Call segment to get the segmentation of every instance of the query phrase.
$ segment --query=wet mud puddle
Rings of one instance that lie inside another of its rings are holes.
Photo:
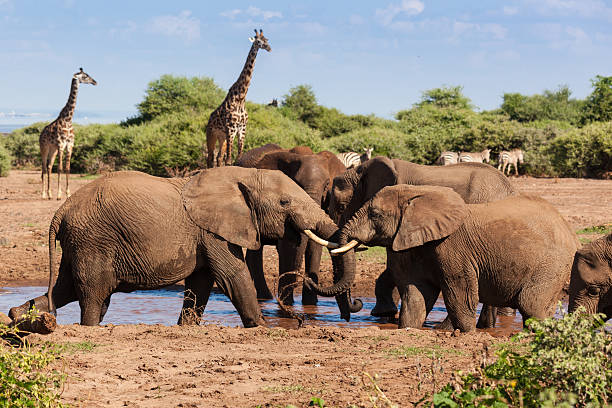
[[[153,324],[172,325],[176,324],[183,300],[183,292],[180,288],[172,289],[167,288],[158,290],[144,291],[135,291],[131,293],[116,293],[112,295],[110,306],[102,324]],[[372,326],[377,326],[383,329],[397,329],[397,322],[370,316],[370,311],[375,305],[375,298],[361,298],[364,306],[360,312],[353,314],[350,323],[340,319],[335,299],[320,298],[317,306],[301,306],[301,296],[296,296],[296,304],[291,308],[294,312],[306,315],[304,325],[356,328]],[[226,296],[213,290],[203,316],[203,324],[216,324],[226,326],[242,326],[241,320],[234,307]],[[46,287],[0,287],[0,311],[8,314],[9,308],[22,304],[28,300],[46,293]],[[281,310],[275,300],[259,302],[269,327],[297,328],[299,323]],[[485,330],[495,336],[503,336],[518,332],[522,329],[522,318],[519,312],[514,316],[498,316],[497,328]],[[57,316],[58,324],[69,324],[78,323],[80,319],[80,309],[77,301],[58,309]],[[439,298],[425,323],[425,327],[432,327],[446,317],[446,311],[443,300]]]

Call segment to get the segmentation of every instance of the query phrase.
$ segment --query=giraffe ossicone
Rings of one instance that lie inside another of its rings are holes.
[[[50,177],[56,156],[59,152],[58,173],[58,188],[57,199],[62,199],[61,180],[61,176],[64,159],[64,150],[66,154],[65,162],[66,196],[70,196],[69,184],[70,168],[70,161],[74,144],[74,133],[72,123],[73,116],[76,105],[76,99],[80,83],[97,85],[97,82],[81,68],[72,77],[70,92],[67,102],[56,119],[45,127],[42,131],[39,137],[39,143],[42,162],[41,181],[42,179],[42,199],[51,199],[50,186]]]
[[[270,52],[271,48],[261,28],[259,32],[255,29],[255,37],[249,37],[252,45],[243,68],[237,80],[230,88],[223,102],[211,115],[206,127],[207,147],[207,168],[231,164],[232,151],[234,139],[238,136],[238,148],[237,159],[242,154],[248,116],[245,106],[246,97],[252,76],[256,57],[259,49],[263,49]],[[218,141],[219,145],[218,151],[215,156],[215,149]]]

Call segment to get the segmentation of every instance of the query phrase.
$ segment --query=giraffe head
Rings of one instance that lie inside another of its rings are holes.
[[[83,71],[83,68],[80,68],[80,71],[74,74],[73,77],[77,79],[80,83],[88,84],[97,85],[97,83],[93,78]]]
[[[263,34],[262,29],[259,30],[259,34],[256,29],[255,29],[255,37],[250,37],[249,40],[254,43],[254,45],[269,52],[271,51],[271,48],[268,42],[268,40]]]

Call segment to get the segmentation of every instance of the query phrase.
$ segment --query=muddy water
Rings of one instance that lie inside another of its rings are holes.
[[[113,294],[110,306],[102,324],[124,324],[155,324],[172,325],[176,323],[183,299],[183,292],[177,288],[148,291],[137,291],[130,293],[119,293]],[[320,299],[319,304],[315,306],[302,306],[300,297],[296,295],[296,304],[292,310],[306,315],[305,325],[348,327],[356,328],[376,325],[382,329],[396,329],[396,323],[385,319],[374,318],[369,314],[375,303],[374,298],[361,298],[365,306],[360,312],[352,315],[351,323],[340,319],[335,299]],[[228,298],[220,293],[213,291],[206,308],[203,319],[205,324],[212,323],[227,326],[241,326],[240,318]],[[23,303],[46,292],[46,287],[10,287],[0,289],[0,311],[8,313],[9,308]],[[275,300],[259,302],[267,323],[272,327],[297,328],[297,321],[288,317],[278,306]],[[522,327],[522,318],[518,312],[515,316],[498,317],[498,328],[485,330],[496,336],[506,335],[520,331]],[[80,309],[77,301],[58,309],[58,323],[63,324],[79,323],[80,318]],[[431,328],[446,317],[446,311],[442,298],[438,300],[424,325]]]

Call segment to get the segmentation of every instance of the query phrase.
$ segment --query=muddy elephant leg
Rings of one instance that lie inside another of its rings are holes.
[[[232,244],[211,237],[207,237],[206,242],[209,265],[216,284],[230,300],[238,312],[245,327],[253,327],[265,324],[261,310],[257,301],[256,291],[252,280],[243,258],[242,248]]]
[[[489,328],[495,328],[496,319],[498,314],[498,308],[484,304],[483,303],[476,327],[482,329]]]
[[[70,265],[63,256],[62,258],[58,276],[53,289],[53,301],[56,309],[60,308],[67,304],[78,300]],[[47,293],[29,301],[19,306],[10,309],[9,316],[13,319],[17,318],[26,313],[34,307],[39,311],[45,312],[49,312],[49,307]]]
[[[266,300],[273,299],[273,295],[270,291],[265,278],[263,267],[263,247],[258,250],[246,250],[246,261],[250,274],[255,286],[257,294],[257,298]]]
[[[453,288],[451,289],[448,282],[442,282],[442,291],[449,319],[451,320],[453,327],[463,332],[467,332],[475,330],[476,326],[476,310],[478,303],[478,292],[477,285],[459,278],[452,281]]]
[[[100,322],[102,322],[104,317],[108,310],[108,308],[110,304],[111,299],[111,295],[109,295],[105,300],[102,305],[101,311],[100,314]]]
[[[433,307],[440,291],[439,289],[427,284],[418,284],[410,283],[403,289],[400,292],[401,303],[398,327],[403,328],[409,327],[418,328],[422,327],[425,321],[426,317]]]
[[[200,325],[201,318],[208,301],[214,282],[214,278],[212,274],[205,270],[200,270],[193,273],[189,276],[185,278],[185,288],[183,305],[178,320],[178,325]]]
[[[380,275],[377,279],[375,286],[376,304],[370,314],[376,317],[394,317],[397,312],[397,306],[394,301],[393,296],[393,291],[395,284],[391,271],[387,267]]]
[[[322,246],[308,239],[305,254],[305,269],[306,275],[316,283],[318,283],[318,276],[322,252]],[[307,305],[316,305],[318,300],[316,293],[305,285],[303,285],[302,292],[302,304]]]
[[[277,248],[279,257],[279,272],[278,295],[280,300],[287,305],[291,305],[294,303],[293,292],[296,281],[296,274],[300,272],[301,267],[305,252],[308,239],[301,235],[297,240],[288,238],[279,240],[277,244]]]

